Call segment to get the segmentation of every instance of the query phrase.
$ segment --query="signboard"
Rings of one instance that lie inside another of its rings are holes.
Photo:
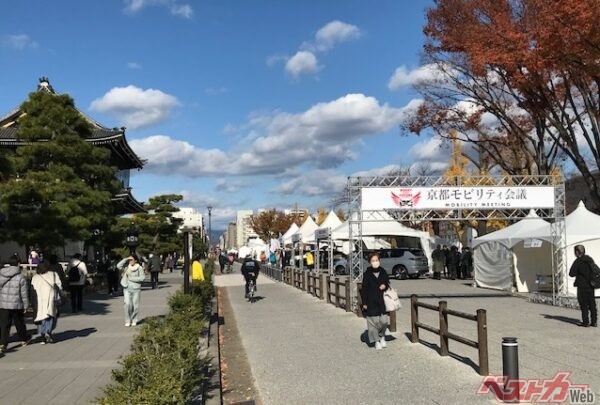
[[[538,239],[526,239],[524,242],[524,248],[538,248],[542,247],[543,241]]]
[[[315,232],[315,239],[318,240],[327,239],[330,237],[331,233],[331,228],[325,228],[323,229],[317,229]]]
[[[301,241],[301,234],[299,233],[295,233],[297,234],[293,234],[291,239],[293,243],[297,243]]]
[[[554,208],[555,202],[554,187],[550,186],[478,186],[474,187],[464,186],[439,186],[437,187],[369,187],[361,189],[361,204],[362,210],[382,210],[386,209],[409,210],[437,209],[441,210],[458,209],[473,209],[484,210],[507,209]]]

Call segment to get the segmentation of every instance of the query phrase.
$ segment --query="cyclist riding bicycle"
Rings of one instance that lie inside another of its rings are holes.
[[[248,298],[250,281],[254,281],[254,289],[256,293],[256,279],[260,271],[260,267],[259,263],[250,256],[247,256],[244,260],[241,269],[242,274],[245,279],[245,298]]]

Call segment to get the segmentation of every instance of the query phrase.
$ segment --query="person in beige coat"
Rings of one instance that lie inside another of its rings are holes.
[[[42,344],[49,343],[53,343],[52,332],[56,327],[57,319],[59,315],[59,311],[57,299],[60,297],[60,292],[62,288],[60,277],[53,271],[51,271],[51,265],[46,261],[44,261],[37,266],[37,272],[33,277],[31,283],[36,293],[37,299],[37,310],[34,321],[38,326],[38,331],[42,339]]]

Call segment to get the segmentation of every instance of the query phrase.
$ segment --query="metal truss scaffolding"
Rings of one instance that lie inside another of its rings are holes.
[[[388,188],[392,190],[402,188],[429,187],[550,187],[554,187],[554,207],[535,210],[538,216],[552,223],[553,255],[552,259],[553,291],[553,303],[558,306],[566,293],[566,253],[565,192],[564,179],[559,175],[529,175],[517,176],[503,175],[493,176],[389,176],[367,177],[349,177],[347,188],[348,197],[350,253],[349,262],[350,276],[354,286],[353,306],[356,305],[355,284],[361,281],[364,270],[364,261],[362,236],[363,222],[380,222],[394,220],[398,222],[463,221],[501,220],[512,221],[521,220],[529,215],[531,208],[493,208],[481,209],[477,208],[435,209],[385,209],[388,219],[382,219],[382,216],[372,215],[378,211],[362,210],[361,191],[366,188]]]

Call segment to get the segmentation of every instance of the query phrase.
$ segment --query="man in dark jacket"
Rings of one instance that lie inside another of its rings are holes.
[[[447,265],[449,278],[452,280],[456,279],[457,274],[460,264],[460,254],[456,246],[452,246],[447,257]]]
[[[473,265],[473,261],[472,254],[469,247],[464,247],[461,254],[460,263],[460,269],[459,278],[464,279],[471,278],[471,274]]]
[[[241,272],[245,279],[245,296],[247,299],[249,292],[249,287],[250,281],[254,281],[255,291],[257,291],[256,286],[256,279],[259,273],[260,267],[259,263],[255,260],[252,259],[251,254],[244,259],[241,269]]]
[[[227,264],[227,256],[222,252],[220,252],[219,255],[218,259],[220,267],[221,274],[225,273],[224,272],[225,265]]]
[[[162,269],[162,263],[159,255],[155,252],[149,254],[148,269],[151,275],[151,281],[152,289],[155,289],[158,285],[158,279],[159,273]]]
[[[591,327],[597,327],[597,310],[594,293],[594,289],[591,284],[594,261],[591,257],[585,254],[585,249],[583,245],[578,245],[574,247],[576,259],[572,265],[569,274],[571,277],[575,277],[575,281],[574,286],[577,287],[577,296],[582,314],[582,323],[578,326],[586,327],[590,326],[588,312],[591,312]]]
[[[31,338],[27,336],[27,332],[24,320],[24,311],[28,308],[29,304],[27,283],[25,279],[21,274],[18,258],[14,256],[8,261],[8,265],[0,270],[0,352],[5,351],[8,343],[11,323],[14,323],[22,346],[27,345]]]

